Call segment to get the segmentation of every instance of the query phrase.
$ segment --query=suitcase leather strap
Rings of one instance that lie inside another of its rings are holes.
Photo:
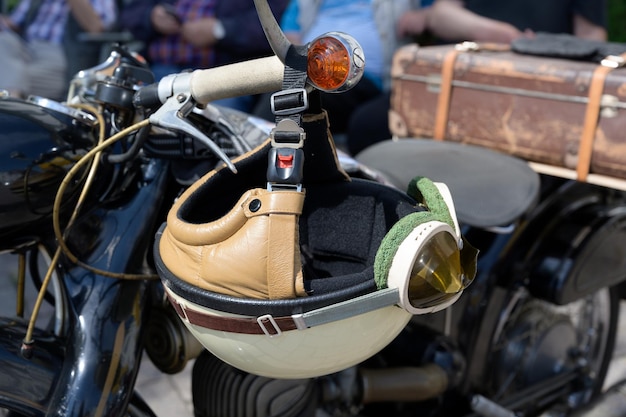
[[[586,181],[590,168],[593,145],[597,128],[599,121],[599,116],[606,77],[613,69],[623,66],[626,62],[626,53],[619,56],[613,56],[605,58],[599,66],[593,72],[590,83],[588,98],[583,127],[578,153],[577,172],[577,179],[580,181]]]
[[[511,46],[507,44],[487,43],[464,42],[457,45],[445,55],[442,63],[440,91],[437,104],[433,134],[433,138],[440,141],[444,140],[446,132],[449,113],[452,89],[452,84],[454,77],[454,68],[456,60],[459,54],[463,52],[492,51],[509,51]]]
[[[441,81],[440,92],[438,98],[433,135],[434,139],[440,141],[444,140],[445,136],[448,118],[452,88],[452,83],[454,72],[454,66],[458,55],[461,51],[455,48],[446,54],[442,62]]]

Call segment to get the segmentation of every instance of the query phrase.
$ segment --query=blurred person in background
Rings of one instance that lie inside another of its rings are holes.
[[[340,94],[322,93],[322,106],[327,110],[330,122],[330,128],[337,141],[341,142],[341,136],[345,134],[348,121],[353,111],[365,103],[378,98],[390,89],[390,71],[393,52],[402,44],[409,42],[414,35],[419,35],[425,27],[429,1],[411,0],[291,0],[280,23],[287,37],[295,44],[304,44],[327,32],[338,31],[347,33],[355,38],[363,49],[366,61],[364,75],[360,82],[350,90]],[[253,114],[268,120],[274,120],[268,97],[260,100]]]
[[[520,37],[531,36],[536,32],[561,33],[571,34],[582,38],[603,41],[607,39],[607,0],[553,0],[549,1],[539,0],[436,0],[429,19],[429,28],[433,34],[445,41],[484,41],[508,43]]]
[[[427,16],[427,20],[421,27],[435,38],[435,43],[445,43],[467,41],[509,43],[520,37],[533,37],[536,32],[569,33],[585,39],[606,40],[607,36],[606,0],[465,0],[435,0]],[[386,95],[357,109],[349,120],[346,147],[349,153],[355,155],[374,143],[391,138],[388,122],[388,114],[390,106],[390,94]],[[402,31],[400,24],[397,28]]]
[[[0,15],[0,56],[2,56],[3,73],[0,79],[0,88],[7,91],[14,96],[25,97],[32,94],[55,100],[62,100],[68,88],[68,57],[72,52],[64,49],[65,30],[69,19],[74,19],[83,31],[91,33],[100,33],[108,30],[115,25],[117,18],[117,8],[115,0],[22,0],[10,15]]]
[[[145,46],[144,53],[157,80],[169,74],[194,69],[203,69],[271,55],[272,51],[266,39],[252,0],[177,0],[173,2],[162,2],[158,0],[130,0],[121,12],[121,28],[129,30],[137,40],[144,42]],[[256,98],[248,96],[219,100],[218,104],[244,111],[250,111]],[[280,20],[288,0],[269,0],[269,4],[277,19]]]

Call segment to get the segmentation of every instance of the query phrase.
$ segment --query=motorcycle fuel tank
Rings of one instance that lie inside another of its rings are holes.
[[[26,100],[5,97],[0,99],[0,241],[6,244],[9,237],[16,234],[23,234],[38,226],[39,221],[50,216],[58,188],[66,173],[84,152],[85,147],[92,143],[89,133],[96,121],[90,114],[47,99],[32,97]],[[69,186],[67,193],[73,193],[75,186]]]

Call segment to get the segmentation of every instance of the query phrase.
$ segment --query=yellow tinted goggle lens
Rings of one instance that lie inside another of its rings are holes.
[[[445,232],[439,232],[432,236],[421,249],[412,267],[408,288],[408,295],[411,305],[416,308],[426,308],[437,304],[454,296],[464,288],[460,255],[460,251],[454,236]]]

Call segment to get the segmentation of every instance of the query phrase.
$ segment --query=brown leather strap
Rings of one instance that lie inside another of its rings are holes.
[[[261,316],[257,318],[251,317],[243,318],[224,316],[218,316],[206,314],[198,311],[189,309],[177,302],[168,294],[170,302],[177,313],[183,320],[187,320],[192,324],[205,328],[220,331],[243,334],[249,334],[274,336],[286,331],[297,330],[298,328],[293,318],[289,316],[279,317],[273,317],[269,315]]]
[[[593,144],[599,120],[599,116],[606,77],[611,71],[620,66],[599,65],[594,71],[592,75],[589,88],[588,101],[586,109],[582,133],[579,146],[577,169],[577,179],[580,181],[586,181],[590,168],[593,149]],[[626,54],[622,54],[620,59],[626,59]]]
[[[261,264],[265,263],[265,275],[267,287],[267,295],[269,299],[290,299],[306,295],[301,268],[298,227],[299,216],[302,211],[305,192],[284,190],[276,191],[267,191],[263,190],[254,197],[260,201],[253,212],[249,205],[244,209],[247,217],[261,217],[264,235],[260,236],[256,233],[247,237],[263,246],[265,250]]]
[[[269,227],[267,263],[267,280],[269,299],[297,298],[295,297],[305,295],[300,261],[298,229],[298,216],[294,214],[273,213],[268,216]]]
[[[454,68],[457,57],[461,52],[490,51],[504,52],[510,50],[510,45],[506,44],[490,43],[484,43],[478,44],[474,42],[465,42],[457,45],[445,55],[442,63],[440,92],[438,97],[433,134],[433,139],[441,141],[445,139],[449,114],[452,90],[452,85],[454,77]]]
[[[441,83],[436,112],[433,136],[434,139],[440,141],[444,140],[447,126],[449,111],[452,88],[452,84],[454,72],[454,66],[458,55],[461,51],[455,48],[447,53],[444,58],[442,64],[441,79]]]

